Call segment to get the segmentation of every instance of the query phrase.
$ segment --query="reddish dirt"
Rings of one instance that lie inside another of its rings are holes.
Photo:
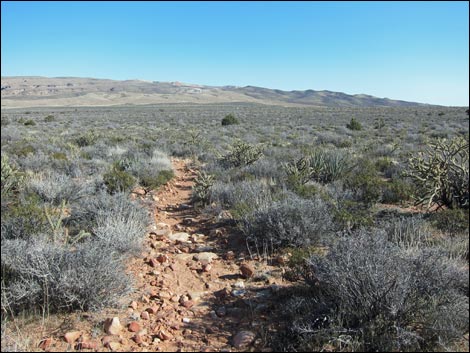
[[[130,261],[129,271],[135,279],[133,295],[125,297],[121,308],[103,310],[97,313],[76,313],[65,316],[51,316],[30,338],[30,349],[52,351],[107,351],[111,350],[124,351],[271,351],[265,344],[265,328],[271,317],[270,312],[277,306],[274,293],[284,286],[282,275],[284,270],[281,265],[268,265],[267,261],[249,254],[242,236],[232,227],[229,219],[216,220],[212,217],[205,217],[190,204],[191,191],[196,175],[195,171],[187,167],[188,161],[174,160],[175,178],[159,190],[148,192],[140,197],[154,215],[155,221],[146,235],[144,249],[141,256]],[[118,334],[105,338],[104,320],[118,316],[123,329]],[[173,233],[186,232],[191,236],[191,242],[179,242],[171,240],[160,231],[165,228],[158,223],[166,223]],[[87,349],[87,343],[81,345],[65,343],[64,334],[71,331],[80,331],[83,336],[76,341],[90,342],[96,346]],[[214,253],[219,257],[210,263],[194,260],[195,255],[202,251]],[[234,336],[241,331],[250,331],[244,338],[246,345],[235,347]],[[137,322],[142,330],[139,338],[127,329],[131,322]],[[43,345],[39,349],[40,340],[52,337],[52,343]],[[103,345],[103,338],[116,343]],[[142,312],[149,311],[148,318],[142,319]],[[32,326],[25,325],[22,330],[30,330]],[[240,267],[243,263],[243,273],[251,277],[243,276]]]

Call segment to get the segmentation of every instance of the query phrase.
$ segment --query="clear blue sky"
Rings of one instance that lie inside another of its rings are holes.
[[[1,1],[1,76],[35,75],[52,77],[67,76],[185,82],[212,85],[251,85],[288,90],[299,89],[331,90],[355,94],[363,93],[396,99],[447,105],[469,105],[469,2],[160,2],[16,2]]]

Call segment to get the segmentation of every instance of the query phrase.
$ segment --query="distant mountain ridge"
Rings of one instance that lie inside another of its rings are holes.
[[[410,107],[431,106],[427,104],[380,98],[364,94],[349,95],[341,92],[306,90],[298,90],[288,91],[252,86],[239,87],[235,86],[209,86],[176,82],[166,82],[135,80],[126,80],[122,81],[106,79],[63,77],[52,78],[33,76],[1,77],[1,95],[3,108],[14,108],[44,106],[93,106],[134,105],[168,103],[229,103],[240,102],[290,106],[349,107]]]

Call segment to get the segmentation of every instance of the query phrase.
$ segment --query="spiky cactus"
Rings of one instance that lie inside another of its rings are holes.
[[[444,139],[440,139],[430,142],[424,151],[408,159],[408,169],[404,174],[413,180],[417,187],[416,204],[425,204],[429,208],[433,205],[437,205],[439,209],[443,206],[450,208],[469,208],[469,145],[468,138],[460,136],[450,140]]]
[[[214,182],[214,176],[206,173],[198,171],[197,174],[194,185],[192,189],[192,198],[193,202],[198,203],[206,204],[209,200],[210,193],[210,189]]]

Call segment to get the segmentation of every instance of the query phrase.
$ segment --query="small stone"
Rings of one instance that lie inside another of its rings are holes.
[[[174,336],[170,333],[166,331],[162,330],[160,330],[157,335],[161,340],[166,341],[172,339]]]
[[[228,260],[233,260],[235,257],[235,255],[233,251],[228,251],[225,255],[225,259]]]
[[[158,312],[159,308],[157,305],[155,305],[151,307],[146,309],[146,311],[150,314],[156,314]]]
[[[104,336],[101,340],[101,341],[104,347],[105,346],[109,346],[107,345],[115,339],[115,337],[108,335],[106,336]]]
[[[210,264],[205,264],[202,268],[204,273],[205,272],[210,272],[211,268],[212,270],[212,265]]]
[[[243,281],[239,281],[233,284],[233,286],[234,288],[243,289],[245,288],[245,283]]]
[[[188,293],[189,299],[196,301],[200,299],[204,294],[204,292],[190,292]]]
[[[188,233],[182,232],[178,232],[180,233],[175,233],[168,235],[168,238],[173,241],[182,242],[187,242],[189,239],[190,235]]]
[[[53,340],[50,336],[49,338],[42,339],[38,345],[39,348],[43,350],[47,350],[53,342]]]
[[[140,344],[143,342],[142,337],[142,336],[137,334],[131,337],[133,338],[131,338],[135,343]]]
[[[186,300],[188,301],[185,301],[181,304],[187,309],[188,309],[195,305],[194,301],[190,300]]]
[[[160,263],[157,259],[153,258],[152,257],[149,261],[149,265],[152,267],[157,267]]]
[[[169,261],[169,260],[168,256],[163,254],[164,255],[161,255],[157,256],[156,260],[160,263],[164,263]]]
[[[140,317],[144,320],[149,320],[150,316],[149,317],[149,312],[147,311],[142,311]]]
[[[221,307],[220,307],[216,309],[216,313],[218,317],[222,317],[226,315],[227,311],[226,313],[226,308],[227,307],[223,306]]]
[[[194,255],[193,259],[196,261],[198,261],[203,262],[207,264],[212,262],[213,260],[218,258],[218,255],[214,253],[210,252],[202,252]]]
[[[190,323],[191,320],[188,318],[184,317],[182,320],[183,323]]]
[[[238,297],[243,296],[246,292],[245,290],[241,289],[235,289],[237,290],[233,290],[231,293],[233,296]]]
[[[107,346],[111,351],[117,351],[121,348],[121,344],[118,342],[109,342]]]
[[[65,341],[70,344],[71,344],[75,343],[82,334],[80,331],[70,331],[72,332],[67,332],[64,336]]]
[[[249,265],[245,263],[240,266],[240,270],[242,274],[245,278],[251,278],[254,274],[254,268]]]
[[[146,191],[142,188],[136,188],[132,190],[132,193],[139,195],[145,195],[146,193]]]
[[[121,325],[118,317],[114,317],[106,320],[104,326],[104,331],[108,334],[113,335],[117,335],[122,329],[122,325]]]
[[[97,350],[98,348],[98,343],[95,341],[82,341],[77,348],[80,350],[85,349]]]
[[[243,348],[247,346],[252,343],[255,337],[254,333],[250,331],[240,331],[234,336],[233,341],[233,346],[236,348]]]
[[[138,322],[135,321],[131,322],[128,326],[128,330],[131,332],[137,332],[141,330],[141,326]]]

